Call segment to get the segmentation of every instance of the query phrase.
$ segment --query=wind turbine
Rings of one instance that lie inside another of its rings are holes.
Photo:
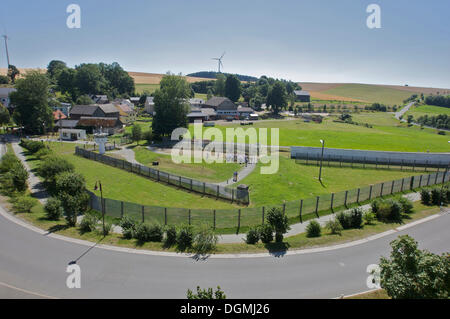
[[[223,65],[222,60],[225,54],[225,51],[220,58],[212,58],[213,60],[217,60],[218,62],[218,73],[221,73],[221,65],[223,68]]]
[[[8,67],[9,69],[10,62],[9,57],[9,53],[8,51],[7,40],[10,38],[6,35],[1,36],[4,38],[5,46],[6,50],[6,54],[7,58]]]

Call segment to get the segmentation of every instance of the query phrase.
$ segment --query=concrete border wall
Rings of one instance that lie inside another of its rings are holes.
[[[396,162],[402,161],[406,164],[414,163],[418,165],[433,165],[446,166],[450,165],[450,153],[430,153],[408,152],[376,151],[343,149],[326,148],[324,150],[324,158],[334,160],[347,159],[351,158],[370,161],[389,162],[387,161]],[[309,155],[311,159],[316,158],[321,156],[322,148],[318,147],[311,147],[291,146],[291,158],[304,158]]]

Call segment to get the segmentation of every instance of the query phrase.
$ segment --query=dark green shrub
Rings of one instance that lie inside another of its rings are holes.
[[[79,228],[82,233],[91,232],[95,230],[98,224],[99,219],[98,218],[96,215],[88,213],[86,213],[83,217],[79,225]]]
[[[161,242],[163,238],[163,227],[157,224],[152,225],[145,223],[141,223],[136,227],[135,236],[136,239],[141,242]]]
[[[411,214],[413,211],[413,203],[408,199],[404,197],[400,197],[396,199],[397,201],[400,205],[401,209],[401,213],[406,214]]]
[[[311,220],[306,228],[307,237],[320,237],[321,235],[321,226],[316,220]]]
[[[250,228],[246,235],[246,243],[254,245],[255,244],[260,240],[260,231],[259,227],[253,227],[251,228]]]
[[[431,203],[431,196],[429,191],[425,189],[422,189],[420,193],[421,195],[421,203],[425,205],[430,205]]]
[[[363,212],[360,208],[356,208],[349,212],[341,212],[336,215],[336,218],[344,229],[361,228]]]
[[[339,222],[343,228],[344,229],[350,229],[351,227],[351,219],[349,214],[345,212],[341,212],[336,215],[336,218]]]
[[[192,246],[193,241],[194,237],[194,233],[193,228],[189,225],[181,225],[178,230],[177,233],[177,244],[179,248],[183,250]]]
[[[41,162],[37,170],[38,175],[44,178],[45,182],[49,187],[51,191],[55,191],[56,183],[56,179],[59,174],[67,172],[74,172],[74,166],[65,159],[57,156],[48,156]]]
[[[0,166],[0,173],[6,173],[12,169],[12,168],[15,164],[20,163],[20,160],[12,153],[7,152],[1,159]]]
[[[271,208],[268,213],[267,216],[267,221],[272,227],[275,232],[275,236],[276,242],[282,242],[283,240],[283,234],[284,234],[290,229],[287,216],[284,215],[282,210],[279,208]]]
[[[265,224],[260,227],[260,238],[263,243],[269,243],[273,241],[273,230],[272,226],[268,224]]]
[[[169,247],[174,245],[175,243],[176,245],[177,237],[177,231],[176,227],[172,225],[172,226],[167,227],[166,232],[165,245]]]
[[[19,145],[26,149],[33,154],[39,151],[40,149],[45,148],[45,146],[43,142],[25,139],[22,139]]]
[[[37,204],[37,200],[34,198],[33,198],[25,196],[17,198],[13,205],[15,212],[20,213],[30,213],[32,208]]]
[[[395,200],[390,199],[386,200],[380,200],[380,199],[375,201],[377,205],[372,205],[372,211],[375,213],[378,220],[386,222],[395,221],[401,221],[401,204],[400,204]],[[374,212],[374,207],[376,207],[376,209]]]
[[[193,250],[198,254],[204,254],[209,253],[215,250],[218,240],[218,236],[214,232],[210,226],[204,224],[198,228],[194,237],[194,241]]]
[[[58,220],[62,217],[63,213],[62,203],[59,199],[52,197],[47,200],[47,201],[44,207],[44,210],[46,214],[46,218],[50,220]]]
[[[39,158],[37,159],[41,160],[45,157],[51,155],[52,153],[51,149],[44,147],[46,148],[43,148],[38,151],[34,154],[36,158]]]
[[[433,188],[431,191],[431,202],[433,205],[440,206],[442,202],[443,203],[446,204],[446,196],[447,198],[446,192],[444,193],[443,189],[439,188]]]
[[[374,222],[376,218],[376,216],[373,212],[369,211],[370,212],[366,212],[363,216],[363,219],[367,225],[372,225]]]
[[[122,229],[122,234],[125,239],[130,239],[134,237],[134,233],[136,229],[136,226],[137,222],[133,219],[127,216],[124,216],[121,220],[119,224],[119,225]]]
[[[20,193],[24,192],[27,188],[27,181],[29,176],[28,172],[20,161],[19,163],[14,164],[10,171],[6,174],[5,178],[10,179],[12,183],[14,190],[20,192]]]
[[[326,228],[330,230],[331,234],[341,234],[343,228],[340,222],[336,219],[331,219],[333,220],[329,220],[326,224]]]

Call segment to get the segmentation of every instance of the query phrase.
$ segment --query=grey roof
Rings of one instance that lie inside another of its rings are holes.
[[[78,124],[78,120],[60,120],[56,122],[55,127],[70,128],[75,128]]]
[[[92,116],[99,106],[97,105],[76,105],[72,107],[69,114],[84,115]]]
[[[241,107],[237,109],[238,112],[245,113],[252,113],[255,111],[252,108],[248,107]]]
[[[112,104],[103,104],[98,106],[105,114],[114,113],[119,113],[119,111],[116,106],[115,106]]]
[[[0,88],[0,95],[5,96],[9,95],[12,92],[18,91],[14,88]]]
[[[232,101],[225,97],[212,97],[212,98],[208,100],[205,104],[209,106],[216,106],[216,107],[220,105],[225,102],[229,102],[233,103]]]
[[[310,93],[307,91],[299,90],[295,90],[294,93],[295,95],[300,96],[310,96]]]
[[[217,114],[215,110],[212,108],[204,108],[198,109],[200,108],[195,108],[191,110],[191,112],[186,116],[189,117],[203,117],[214,116]]]

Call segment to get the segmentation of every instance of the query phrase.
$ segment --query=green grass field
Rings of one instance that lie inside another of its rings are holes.
[[[357,99],[369,102],[377,102],[385,104],[395,105],[401,105],[406,98],[410,97],[413,93],[411,92],[399,90],[393,88],[389,88],[381,86],[370,85],[364,84],[346,84],[341,86],[321,92],[322,93]]]
[[[431,116],[435,116],[443,114],[450,116],[450,108],[428,105],[421,105],[419,106],[415,106],[411,107],[404,117],[405,118],[409,115],[411,115],[416,119],[422,116],[426,115]]]
[[[333,122],[331,118],[325,119],[322,124],[317,124],[312,122],[306,123],[299,119],[284,121],[255,121],[253,127],[258,130],[261,128],[267,128],[270,134],[270,128],[279,128],[279,145],[284,146],[311,146],[320,147],[320,139],[326,140],[326,147],[335,148],[361,149],[372,150],[396,151],[415,152],[449,152],[450,148],[447,137],[439,135],[432,129],[424,129],[422,130],[418,127],[408,127],[393,118],[393,114],[383,113],[362,113],[354,115],[353,120],[357,122],[361,122],[373,124],[373,128],[369,128],[350,124]],[[243,127],[237,124],[226,126],[215,125],[221,130],[225,139],[225,128],[241,127],[246,129],[248,126]],[[193,124],[190,128],[191,135],[193,133]]]
[[[97,162],[74,155],[75,144],[65,143],[50,143],[51,147],[55,153],[60,155],[72,163],[75,167],[76,171],[81,173],[85,177],[88,189],[92,191],[97,180],[101,180],[105,197],[113,199],[137,203],[144,205],[174,207],[208,208],[215,207],[219,209],[232,208],[236,206],[224,201],[220,201],[207,197],[203,197],[197,194],[177,189],[177,188],[160,183],[154,182],[146,178]],[[37,167],[39,161],[31,156],[29,159],[30,166],[33,168]]]
[[[242,166],[236,163],[215,163],[209,164],[205,162],[201,163],[183,164],[177,164],[173,162],[170,155],[165,155],[152,152],[144,147],[137,147],[133,149],[135,153],[137,162],[150,167],[153,161],[159,161],[159,168],[163,171],[207,182],[221,182],[230,179],[235,171],[239,171]]]
[[[284,156],[280,156],[280,165],[279,170],[276,174],[270,175],[261,175],[259,169],[263,164],[259,163],[256,169],[240,183],[246,184],[250,186],[250,192],[251,206],[260,206],[272,204],[280,204],[284,201],[292,201],[302,199],[311,198],[319,195],[348,190],[373,184],[402,178],[414,175],[411,171],[388,170],[382,169],[377,170],[373,169],[352,168],[348,167],[342,168],[324,166],[322,172],[322,179],[323,185],[318,181],[319,167],[314,165],[306,165],[298,164],[293,160]]]

